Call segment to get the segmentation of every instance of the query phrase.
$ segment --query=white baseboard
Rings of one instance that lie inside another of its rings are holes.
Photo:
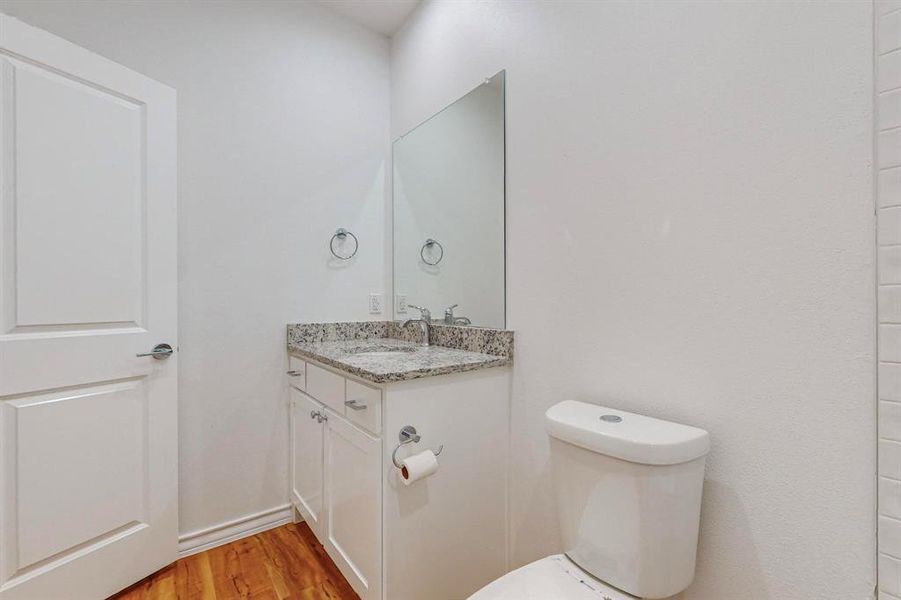
[[[200,552],[270,529],[289,523],[293,521],[293,509],[290,503],[263,511],[245,516],[207,528],[184,534],[179,536],[178,553],[180,558]]]

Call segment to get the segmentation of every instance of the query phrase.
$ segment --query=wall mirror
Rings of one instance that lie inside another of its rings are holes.
[[[393,146],[394,256],[394,319],[418,318],[420,312],[408,306],[415,305],[430,309],[433,320],[444,321],[448,307],[452,307],[455,324],[505,328],[505,147],[504,72],[500,72],[396,141]]]

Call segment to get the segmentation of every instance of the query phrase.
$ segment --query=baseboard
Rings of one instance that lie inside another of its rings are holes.
[[[289,523],[293,521],[293,508],[289,503],[281,506],[276,507],[203,529],[187,533],[179,536],[178,553],[180,558],[200,552],[270,529]]]

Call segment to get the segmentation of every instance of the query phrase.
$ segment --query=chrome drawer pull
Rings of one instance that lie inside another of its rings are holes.
[[[303,375],[303,371],[295,370],[290,370],[286,372],[286,374],[293,377]]]
[[[367,409],[367,406],[358,404],[358,400],[347,400],[344,404],[348,407],[354,410],[358,411]]]

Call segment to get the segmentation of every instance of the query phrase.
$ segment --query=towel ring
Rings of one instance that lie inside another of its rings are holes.
[[[441,262],[443,258],[444,254],[444,250],[442,245],[436,239],[428,238],[423,245],[420,253],[422,261],[430,266],[434,266]],[[437,259],[433,263],[426,259],[425,254],[426,248],[430,248],[436,245],[439,249],[440,253]]]
[[[359,243],[357,237],[351,232],[343,228],[338,228],[329,243],[329,248],[332,254],[337,258],[341,260],[349,260],[355,256],[359,247]],[[337,253],[335,249],[335,239],[345,240],[349,235],[354,241],[354,251],[347,256],[342,256]]]
[[[404,466],[398,461],[396,454],[402,446],[412,443],[417,443],[421,440],[421,436],[417,432],[415,427],[408,425],[402,428],[398,435],[399,443],[395,448],[392,454],[392,461],[397,468],[400,469]],[[443,449],[443,445],[440,445],[437,450],[432,452],[437,456],[440,455]]]

